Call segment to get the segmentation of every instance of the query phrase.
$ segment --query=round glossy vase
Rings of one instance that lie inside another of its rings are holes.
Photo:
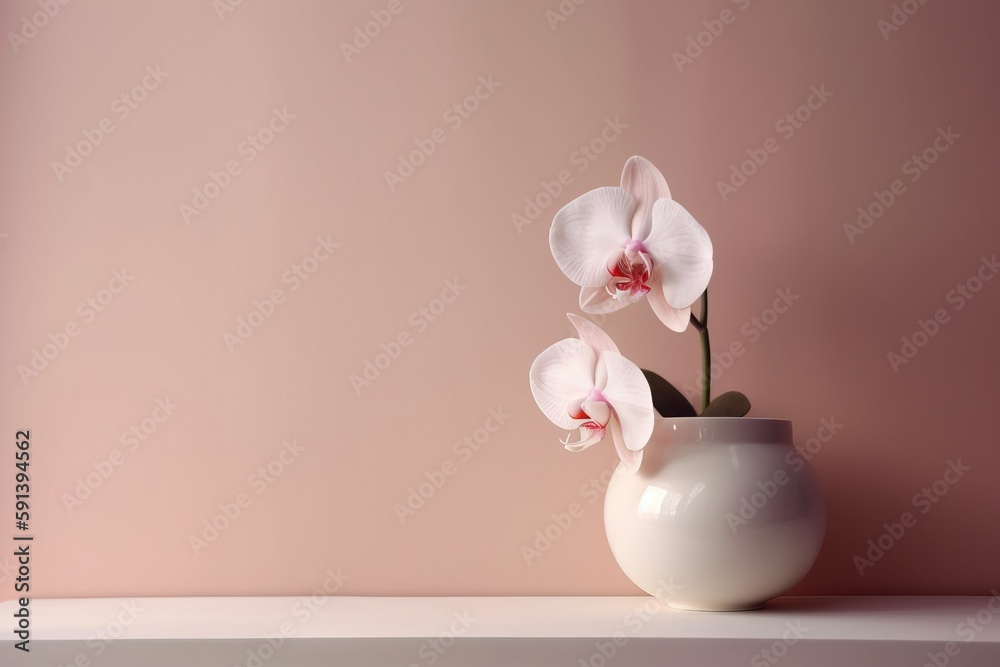
[[[643,590],[677,609],[728,611],[754,609],[791,588],[804,577],[816,559],[823,540],[826,520],[825,504],[817,481],[807,462],[792,445],[792,424],[788,420],[717,417],[668,418],[658,418],[652,438],[644,449],[641,469],[631,475],[620,464],[609,483],[605,500],[605,528],[613,555],[626,575]]]

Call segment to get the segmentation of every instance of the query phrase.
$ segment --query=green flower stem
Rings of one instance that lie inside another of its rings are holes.
[[[711,399],[711,356],[708,323],[708,294],[707,290],[701,295],[701,315],[700,319],[691,313],[690,322],[699,332],[702,350],[702,368],[703,388],[701,412],[706,411]]]

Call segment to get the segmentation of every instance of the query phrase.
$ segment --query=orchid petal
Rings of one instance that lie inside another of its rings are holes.
[[[613,352],[604,352],[600,358],[607,370],[607,384],[601,391],[610,404],[621,427],[626,447],[633,451],[642,449],[650,439],[653,431],[655,416],[650,387],[644,375],[639,367],[621,355]]]
[[[638,450],[634,451],[627,448],[625,442],[621,426],[617,420],[613,418],[610,424],[615,447],[621,462],[629,474],[633,474],[638,471],[641,465],[643,454],[642,450]]]
[[[603,428],[607,425],[611,418],[612,414],[611,406],[606,402],[602,400],[587,401],[583,404],[583,408],[592,422],[594,422]]]
[[[607,384],[608,380],[607,368],[603,361],[599,358],[595,370],[595,388],[603,394],[603,391]]]
[[[581,422],[587,420],[587,415],[583,408],[583,405],[587,398],[583,398],[571,401],[567,405],[567,411],[571,419]]]
[[[626,307],[631,304],[626,300],[620,300],[609,294],[605,284],[598,287],[585,287],[581,288],[580,299],[580,308],[585,312],[593,314],[607,314],[621,309]]]
[[[672,200],[661,199],[653,205],[653,228],[644,245],[652,257],[662,285],[666,301],[675,308],[689,307],[707,289],[713,270],[713,246],[708,234],[683,206]]]
[[[654,313],[666,327],[673,331],[680,333],[685,331],[690,321],[690,307],[679,309],[674,308],[668,304],[663,294],[662,285],[654,275],[653,285],[651,290],[646,297]]]
[[[603,187],[591,191],[565,205],[554,217],[549,238],[551,251],[559,267],[570,280],[583,287],[593,287],[604,285],[608,280],[607,263],[609,254],[623,247],[629,240],[629,223],[634,203],[632,197],[619,187]]]
[[[556,425],[563,429],[570,430],[578,427],[581,421],[570,416],[569,405],[575,399],[587,396],[594,387],[594,377],[597,358],[592,349],[582,341],[570,338],[555,343],[540,354],[533,363],[529,372],[531,390],[537,404],[545,416]]]
[[[589,345],[597,355],[604,351],[620,352],[613,341],[606,332],[595,324],[584,318],[571,313],[567,313],[567,317],[576,329],[581,340]]]
[[[632,238],[642,241],[649,235],[652,224],[652,210],[654,202],[660,199],[671,199],[671,194],[666,181],[662,174],[651,162],[640,156],[633,156],[626,162],[621,179],[621,188],[628,192],[634,199],[636,206],[631,223],[631,232]]]

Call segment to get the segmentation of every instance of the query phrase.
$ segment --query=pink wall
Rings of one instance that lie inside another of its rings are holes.
[[[530,399],[526,371],[537,352],[570,332],[562,313],[576,309],[576,293],[549,256],[546,230],[557,207],[592,187],[616,184],[624,159],[638,152],[660,165],[677,197],[712,233],[716,251],[711,327],[717,351],[741,340],[747,349],[717,380],[717,390],[743,389],[755,403],[753,415],[791,418],[802,446],[830,419],[841,425],[812,458],[830,500],[829,538],[815,568],[795,594],[985,593],[998,582],[1000,502],[996,428],[998,280],[977,284],[982,259],[1000,252],[996,222],[997,4],[984,1],[901,3],[918,11],[885,40],[877,22],[892,19],[893,2],[796,1],[588,2],[552,28],[558,1],[401,3],[377,36],[348,62],[340,46],[388,2],[245,2],[220,15],[210,2],[72,2],[47,19],[35,0],[4,3],[0,24],[8,37],[0,63],[0,234],[0,304],[4,317],[0,370],[4,456],[0,508],[8,541],[14,431],[31,429],[35,596],[305,594],[340,569],[351,594],[628,594],[637,592],[616,567],[604,540],[599,495],[589,483],[615,462],[610,445],[572,456]],[[684,384],[698,377],[697,335],[669,335],[645,306],[628,309],[605,324],[627,356]],[[907,510],[917,518],[883,558],[860,574],[853,559]],[[529,565],[521,549],[574,501],[584,514]],[[913,359],[894,370],[886,357],[940,308],[946,321]],[[716,184],[771,137],[778,150],[724,201]],[[898,178],[896,200],[874,224],[850,240],[844,227]],[[677,64],[673,56],[727,8],[731,21],[692,62]],[[384,173],[431,136],[443,140],[412,174],[390,188]],[[245,505],[230,527],[196,551],[189,539],[237,499]],[[239,319],[277,291],[281,301],[245,341],[231,343]],[[951,460],[970,468],[934,505],[913,496],[942,478]],[[926,172],[903,166],[935,143],[940,128],[960,135]],[[403,522],[395,507],[431,476],[446,481]],[[808,100],[813,87],[833,93],[797,128],[777,122]],[[789,290],[798,300],[764,331],[753,323],[775,302],[775,290]],[[69,171],[52,167],[103,124],[100,142]],[[385,347],[399,352],[367,387],[351,383]],[[547,202],[542,184],[568,169],[573,184]],[[526,199],[542,198],[538,220],[517,230],[511,214],[525,215]],[[21,378],[36,349],[53,357],[38,374]],[[184,216],[197,188],[215,196],[202,211]],[[591,161],[579,149],[602,135],[614,139]],[[12,597],[11,559],[1,560],[2,598]],[[447,110],[479,91],[466,118]],[[982,289],[969,300],[950,291],[967,282]]]

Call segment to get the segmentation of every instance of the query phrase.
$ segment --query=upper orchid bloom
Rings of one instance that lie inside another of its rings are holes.
[[[626,162],[619,187],[604,187],[593,190],[570,202],[555,215],[550,232],[550,247],[557,264],[570,280],[581,286],[580,305],[585,312],[606,313],[620,309],[646,296],[654,312],[667,327],[678,332],[686,330],[690,317],[690,307],[707,288],[713,269],[713,248],[708,234],[680,204],[672,200],[666,180],[653,164],[635,155]]]
[[[530,381],[532,393],[540,409],[555,425],[568,430],[579,429],[579,439],[570,442],[570,435],[562,442],[569,451],[581,451],[602,440],[610,427],[619,457],[629,472],[635,472],[641,463],[642,450],[653,433],[654,411],[649,384],[639,368],[620,354],[617,347],[604,331],[589,321],[576,315],[567,314],[577,331],[580,339],[568,338],[552,345],[536,358],[530,370]]]

